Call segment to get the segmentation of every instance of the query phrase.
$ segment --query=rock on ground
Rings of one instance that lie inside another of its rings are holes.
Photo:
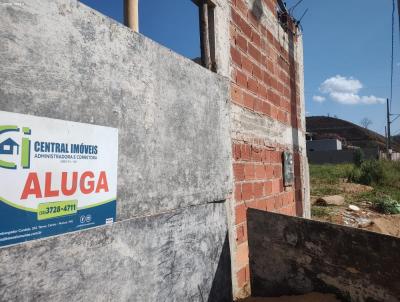
[[[333,195],[331,196],[325,196],[317,199],[315,204],[321,206],[326,206],[330,205],[339,206],[344,205],[345,201],[345,199],[343,196],[339,195]]]
[[[357,206],[353,205],[349,205],[348,209],[355,212],[359,212],[360,210],[361,209]]]

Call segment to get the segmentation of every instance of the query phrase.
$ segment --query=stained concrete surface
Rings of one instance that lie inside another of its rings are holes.
[[[231,301],[230,256],[227,234],[225,197],[231,193],[231,145],[229,135],[229,123],[228,80],[207,70],[117,23],[74,0],[0,1],[0,110],[119,128],[119,143],[117,223],[113,225],[31,242],[0,249],[0,301]]]
[[[400,265],[398,258],[400,251],[400,239],[398,238],[347,227],[249,209],[247,213],[248,217],[248,227],[250,270],[252,295],[262,297],[276,297],[284,295],[296,295],[317,292],[336,294],[338,298],[344,301],[361,302],[366,301],[373,302],[384,301],[391,302],[400,301]]]
[[[145,214],[153,214],[177,208],[225,199],[230,190],[230,158],[228,80],[207,70],[117,23],[74,0],[62,0],[18,1],[18,6],[7,0],[0,0],[0,106],[1,110],[114,127],[119,128],[118,219],[124,219]]]
[[[225,213],[225,204],[209,204],[185,209],[159,215],[127,220],[109,226],[31,242],[0,250],[0,301],[75,301],[141,301],[231,301],[230,275],[229,256],[229,251],[226,240],[226,224],[221,218]]]

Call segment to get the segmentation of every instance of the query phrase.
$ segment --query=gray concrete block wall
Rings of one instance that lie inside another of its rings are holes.
[[[229,301],[231,295],[230,262],[227,234],[225,198],[231,193],[231,146],[229,132],[228,80],[207,70],[73,0],[45,0],[12,2],[0,0],[0,110],[119,128],[119,148],[117,221],[115,225],[60,236],[0,249],[0,301]]]
[[[228,85],[227,80],[176,54],[169,50],[88,8],[75,0],[60,0],[20,1],[22,5],[8,5],[9,1],[0,0],[0,62],[2,69],[0,76],[0,110],[16,112],[119,128],[118,218],[121,219],[171,210],[175,208],[226,199],[230,177],[229,159],[230,155]]]
[[[250,270],[252,294],[259,297],[272,297],[286,295],[295,295],[316,292],[336,294],[341,301],[384,301],[391,302],[400,301],[400,289],[399,285],[400,267],[398,256],[400,249],[400,238],[349,227],[265,212],[253,209],[247,211],[248,223]]]
[[[98,302],[125,301],[228,301],[231,294],[227,235],[225,222],[222,218],[225,214],[225,205],[221,203],[205,205],[177,210],[169,213],[126,220],[113,225],[27,243],[0,250],[0,301],[50,301],[55,302],[70,301],[79,302],[94,301]]]

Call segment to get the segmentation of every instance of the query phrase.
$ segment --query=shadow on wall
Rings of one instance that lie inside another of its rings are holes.
[[[276,297],[284,295],[293,295],[306,294],[312,292],[329,293],[334,294],[343,301],[400,301],[400,264],[397,257],[400,252],[400,238],[388,236],[359,229],[266,212],[253,209],[249,209],[247,213],[248,225],[250,271],[252,294],[259,297]]]
[[[226,234],[220,257],[215,275],[213,281],[209,296],[207,302],[232,302],[232,288],[231,265],[231,258],[229,244],[228,234]]]

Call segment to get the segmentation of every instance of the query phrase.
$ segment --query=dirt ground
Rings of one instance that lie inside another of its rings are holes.
[[[341,301],[337,299],[335,295],[329,294],[315,293],[311,293],[309,294],[297,296],[285,296],[274,298],[250,298],[243,300],[240,301],[242,302],[339,302]]]
[[[400,215],[387,215],[378,213],[370,209],[369,205],[358,204],[356,205],[361,208],[359,212],[350,211],[347,205],[332,208],[332,209],[328,216],[320,217],[312,217],[316,220],[325,221],[333,223],[362,229],[370,231],[384,234],[392,236],[400,237]]]
[[[342,192],[339,194],[345,197],[346,201],[343,205],[337,206],[329,206],[325,207],[325,215],[318,216],[313,216],[314,220],[324,221],[347,226],[359,228],[366,230],[393,236],[400,237],[400,215],[387,215],[379,213],[373,209],[370,203],[366,202],[358,202],[353,204],[360,208],[360,211],[353,211],[349,210],[349,203],[347,202],[347,198],[373,190],[372,187],[360,185],[361,184],[348,183],[344,181],[338,185],[338,189]],[[319,197],[317,196],[311,196],[312,203],[314,204]]]

